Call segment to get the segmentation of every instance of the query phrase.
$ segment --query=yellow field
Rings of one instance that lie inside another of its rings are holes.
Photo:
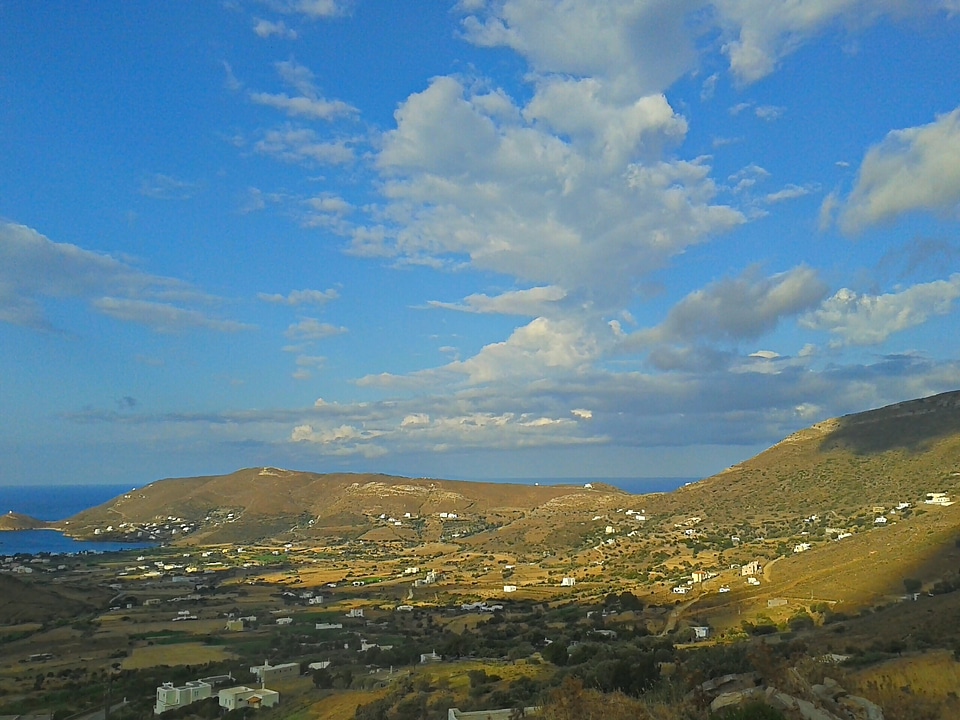
[[[232,654],[217,646],[206,645],[202,643],[184,643],[167,645],[153,645],[134,649],[133,654],[122,662],[122,669],[140,669],[165,665],[171,666],[178,665],[195,665],[232,658]]]
[[[847,689],[869,698],[882,705],[889,719],[922,720],[935,717],[940,720],[953,720],[959,716],[960,706],[956,693],[960,683],[960,663],[954,660],[951,653],[945,650],[938,650],[916,655],[910,655],[888,661],[848,675]]]

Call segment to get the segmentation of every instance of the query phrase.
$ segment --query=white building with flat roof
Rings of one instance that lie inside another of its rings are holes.
[[[239,686],[221,690],[218,695],[219,705],[229,711],[251,706],[256,709],[276,706],[279,702],[279,693],[265,688],[255,689],[244,686]]]
[[[168,710],[179,708],[212,696],[212,684],[200,680],[195,681],[188,681],[184,686],[175,686],[171,683],[163,683],[157,690],[154,713],[158,715]]]
[[[272,667],[266,660],[263,665],[250,667],[250,672],[257,677],[257,680],[262,684],[272,683],[285,678],[296,677],[300,674],[300,663],[285,663],[273,666]]]

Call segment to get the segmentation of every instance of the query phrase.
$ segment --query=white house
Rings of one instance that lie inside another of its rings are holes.
[[[741,576],[753,576],[761,573],[762,567],[759,561],[755,560],[741,566]]]
[[[931,493],[927,493],[925,497],[924,503],[927,504],[943,506],[948,506],[954,504],[946,493],[938,492]]]
[[[710,627],[706,626],[693,626],[692,629],[694,632],[694,638],[697,640],[707,639],[709,636]]]
[[[503,588],[503,592],[505,593],[509,593],[516,592],[519,588],[515,585],[504,585]]]
[[[575,578],[571,577],[563,577],[561,583],[561,587],[573,587],[577,584]]]
[[[288,625],[292,623],[292,617],[281,617],[276,619],[276,625]]]
[[[326,669],[331,666],[331,661],[327,660],[328,661],[321,661],[308,664],[308,669],[313,671]]]
[[[315,628],[317,630],[323,630],[342,629],[344,624],[340,623],[332,623],[322,622],[320,623],[316,623]]]
[[[188,681],[185,685],[176,687],[171,683],[165,683],[157,688],[157,692],[154,713],[159,715],[165,711],[182,707],[212,696],[212,684],[200,680],[195,681]]]
[[[883,525],[887,524],[888,520],[885,516],[879,516],[874,519],[874,524],[879,525]]]
[[[355,608],[350,610],[346,613],[346,617],[351,618],[364,618],[364,608]]]
[[[690,586],[677,586],[672,589],[673,594],[687,594],[690,590]]]
[[[255,675],[260,683],[264,685],[270,682],[274,682],[285,678],[296,677],[300,674],[300,663],[285,663],[273,666],[272,667],[266,660],[262,666],[254,666],[249,668],[251,674]]]
[[[794,546],[793,551],[795,553],[801,553],[807,551],[811,548],[811,544],[804,542],[805,543],[800,543]]]
[[[425,653],[420,655],[420,662],[423,663],[438,662],[442,661],[442,656],[438,655],[434,650],[429,653]]]
[[[279,703],[279,693],[265,688],[255,689],[243,686],[240,686],[221,690],[218,695],[219,705],[229,711],[247,707],[252,707],[258,709],[262,707],[273,707]]]

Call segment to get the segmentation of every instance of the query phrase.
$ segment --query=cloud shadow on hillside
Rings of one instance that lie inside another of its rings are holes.
[[[846,449],[858,455],[877,454],[893,450],[902,450],[913,452],[924,450],[937,441],[952,435],[960,434],[960,390],[916,400],[900,403],[875,410],[839,418],[839,427],[824,437],[819,448],[822,452],[838,449]]]

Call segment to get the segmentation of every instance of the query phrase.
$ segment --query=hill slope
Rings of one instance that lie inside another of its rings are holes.
[[[795,433],[764,452],[717,475],[660,497],[662,512],[703,512],[716,521],[732,522],[750,515],[781,516],[834,513],[845,517],[871,511],[873,506],[891,507],[901,502],[919,503],[930,492],[958,493],[960,489],[960,390],[826,421]]]
[[[39,529],[43,529],[51,527],[51,523],[33,518],[26,515],[10,511],[6,515],[0,516],[0,531],[18,531]]]
[[[141,538],[178,539],[187,536],[196,542],[228,542],[247,543],[262,539],[306,540],[313,539],[337,540],[362,538],[379,541],[432,542],[449,536],[464,537],[511,523],[541,506],[586,507],[585,514],[598,505],[621,502],[630,495],[613,487],[540,486],[419,479],[363,474],[319,474],[267,468],[252,468],[221,476],[161,480],[77,515],[61,525],[69,534],[84,537],[136,536]]]

